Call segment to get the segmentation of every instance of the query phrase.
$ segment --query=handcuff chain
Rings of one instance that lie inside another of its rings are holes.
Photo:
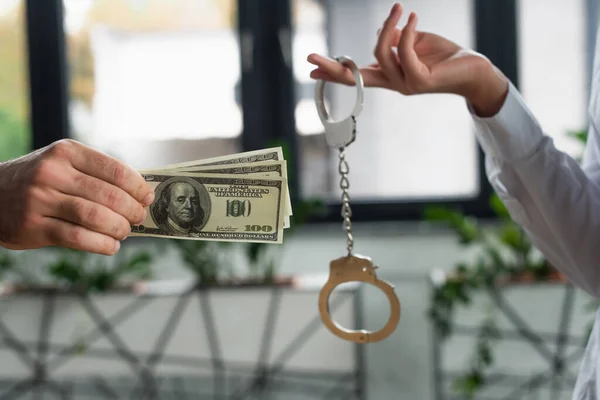
[[[347,247],[348,255],[351,257],[354,243],[352,232],[352,226],[351,219],[352,213],[350,205],[349,184],[348,175],[349,171],[349,167],[345,157],[346,156],[345,147],[339,148],[339,163],[338,170],[341,177],[340,182],[340,187],[342,191],[341,199],[342,201],[342,206],[341,215],[343,219],[343,226],[347,236]]]

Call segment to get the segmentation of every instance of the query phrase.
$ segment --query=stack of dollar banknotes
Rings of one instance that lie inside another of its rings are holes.
[[[147,217],[141,225],[132,227],[131,236],[145,236],[178,239],[273,243],[281,244],[283,240],[283,231],[290,226],[290,218],[292,211],[287,181],[286,162],[283,158],[282,149],[278,147],[172,165],[140,171],[144,178],[155,189],[155,200],[147,209]]]

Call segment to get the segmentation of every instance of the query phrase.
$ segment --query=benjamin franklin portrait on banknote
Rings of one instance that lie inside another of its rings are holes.
[[[205,187],[194,180],[183,177],[174,177],[158,185],[156,189],[156,200],[150,208],[150,213],[153,220],[158,227],[168,234],[176,236],[192,236],[196,233],[199,233],[210,216],[210,199],[207,191]]]

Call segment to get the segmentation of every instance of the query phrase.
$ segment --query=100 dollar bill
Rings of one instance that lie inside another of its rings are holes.
[[[270,148],[210,158],[206,159],[163,166],[153,169],[141,171],[143,173],[170,172],[184,172],[189,171],[207,173],[230,174],[247,174],[251,176],[255,176],[262,173],[279,173],[279,175],[287,179],[287,173],[286,162],[283,158],[283,153],[281,147]],[[289,191],[289,189],[286,184],[285,193],[284,228],[290,227],[290,217],[293,213]]]
[[[155,190],[155,201],[147,208],[148,214],[145,221],[140,226],[132,226],[131,236],[143,236],[166,237],[178,239],[282,243],[283,233],[284,190],[287,185],[285,178],[275,177],[252,177],[172,171],[170,172],[142,173],[143,177]]]
[[[160,170],[177,170],[200,166],[219,165],[246,164],[251,163],[269,161],[283,161],[283,153],[281,147],[264,149],[222,156],[182,163],[168,165],[159,167]]]
[[[244,175],[254,177],[258,176],[269,177],[287,177],[287,171],[285,162],[281,161],[268,161],[264,162],[259,162],[242,164],[204,165],[185,167],[171,171],[209,174],[238,175]],[[284,192],[285,209],[284,210],[284,228],[290,227],[290,217],[292,214],[292,208],[287,185]]]

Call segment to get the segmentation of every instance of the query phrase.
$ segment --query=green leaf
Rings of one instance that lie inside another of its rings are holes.
[[[567,136],[568,136],[575,139],[579,141],[583,144],[587,144],[588,135],[588,131],[586,130],[583,130],[579,131],[569,131],[567,132]]]
[[[461,393],[469,398],[473,398],[473,396],[479,388],[483,385],[484,381],[483,375],[478,371],[472,371],[462,378],[456,380],[454,384],[454,388]]]
[[[478,227],[477,220],[474,218],[465,216],[463,213],[445,207],[435,206],[427,206],[424,211],[424,215],[425,219],[431,222],[444,222],[458,234],[460,244],[470,244],[482,237]]]
[[[222,258],[223,253],[222,248],[227,246],[219,242],[199,241],[177,241],[182,243],[174,243],[179,250],[186,267],[192,271],[203,285],[213,285],[218,283],[219,272],[223,272],[227,265],[224,265]]]
[[[145,251],[141,251],[136,253],[130,258],[120,265],[118,269],[115,271],[115,275],[131,275],[134,277],[142,279],[148,279],[152,276],[151,265],[152,260],[152,256],[149,252]]]
[[[71,284],[75,284],[81,281],[83,276],[82,273],[82,269],[64,259],[63,259],[51,265],[49,269],[51,275],[60,280],[64,280]]]
[[[0,254],[0,280],[3,279],[4,275],[10,271],[14,266],[14,260],[10,255],[6,254]]]
[[[140,268],[140,266],[147,266],[152,260],[152,255],[148,252],[144,251],[137,253],[133,256],[127,261],[127,269],[130,271],[134,271]]]
[[[88,281],[88,285],[89,289],[94,290],[100,292],[105,292],[112,288],[116,283],[116,276],[109,271],[105,270],[97,270],[90,274]]]
[[[493,193],[490,197],[489,203],[491,208],[498,216],[503,218],[506,219],[511,219],[510,214],[502,201],[499,196],[495,193]]]
[[[426,206],[424,212],[424,218],[429,221],[434,222],[445,222],[449,223],[453,222],[456,216],[463,217],[462,215],[450,209],[445,207],[435,206]]]
[[[262,253],[266,248],[266,244],[262,243],[248,243],[246,246],[246,255],[250,263],[252,264],[256,263],[259,259]]]
[[[500,271],[506,269],[506,264],[503,258],[498,249],[490,245],[486,245],[483,249],[484,252],[489,258],[491,268],[496,271]]]
[[[457,221],[457,227],[456,229],[459,235],[459,243],[464,244],[469,244],[477,240],[480,236],[480,232],[477,223],[477,219],[470,217],[466,217],[461,220]]]
[[[531,249],[531,245],[526,236],[518,225],[511,223],[504,225],[501,229],[499,233],[499,238],[501,242],[507,246],[513,251],[519,253],[528,254]]]
[[[486,344],[479,347],[479,358],[485,366],[489,366],[492,364],[493,360],[492,353],[490,347]]]
[[[292,205],[293,210],[293,214],[290,219],[291,229],[305,224],[308,219],[313,216],[325,213],[327,211],[327,207],[323,201],[316,199],[310,200],[305,200],[297,202]]]
[[[72,351],[73,354],[80,355],[84,354],[87,349],[87,345],[82,341],[78,341],[77,344],[76,342]]]
[[[469,271],[467,265],[463,263],[459,263],[456,268],[456,271],[461,275],[466,275],[468,272]]]
[[[29,127],[26,119],[20,118],[0,108],[0,161],[5,161],[24,155],[30,151],[30,144],[31,136],[29,133]]]

